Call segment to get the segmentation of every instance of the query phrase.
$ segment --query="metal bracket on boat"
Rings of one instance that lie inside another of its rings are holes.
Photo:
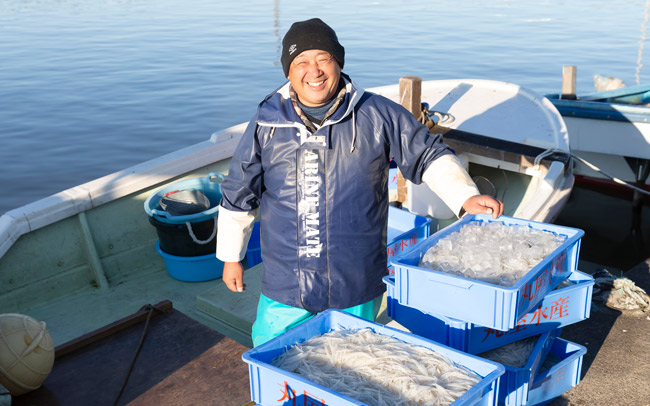
[[[538,170],[539,169],[539,165],[542,159],[553,154],[554,153],[563,153],[565,152],[561,150],[556,148],[549,148],[544,151],[535,157],[534,164],[534,170]]]
[[[422,113],[420,116],[419,121],[424,124],[431,129],[436,125],[443,126],[447,126],[455,121],[455,117],[448,113],[430,110],[427,103],[422,103]]]

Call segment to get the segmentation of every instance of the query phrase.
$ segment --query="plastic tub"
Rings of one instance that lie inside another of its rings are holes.
[[[584,231],[578,229],[502,216],[495,220],[486,215],[468,215],[426,239],[414,249],[392,258],[391,263],[395,270],[395,297],[400,303],[431,314],[437,314],[504,331],[514,328],[518,320],[531,310],[551,291],[562,281],[568,277],[577,267],[580,243]],[[547,231],[566,236],[567,240],[510,287],[499,286],[481,281],[474,280],[419,266],[419,262],[424,253],[442,238],[456,231],[471,221],[501,222],[507,225],[524,225],[535,229]]]
[[[528,401],[528,391],[532,387],[533,381],[546,357],[549,352],[554,341],[560,334],[561,329],[556,329],[542,334],[538,336],[536,343],[525,365],[521,367],[505,365],[505,374],[501,377],[498,392],[498,404],[511,406],[520,405],[526,405]]]
[[[569,277],[570,285],[553,290],[533,309],[519,320],[514,328],[506,332],[468,322],[439,315],[430,314],[411,307],[400,304],[394,297],[395,287],[394,278],[389,276],[384,277],[383,281],[387,286],[387,315],[411,332],[471,354],[477,354],[495,348],[529,337],[585,320],[589,317],[590,313],[594,280],[592,276],[575,270]]]
[[[216,235],[218,208],[222,197],[221,190],[221,184],[224,175],[213,173],[205,177],[189,179],[172,183],[158,190],[147,198],[144,204],[145,211],[149,217],[149,221],[156,229],[162,250],[170,255],[192,257],[210,254],[216,252]],[[167,194],[186,190],[198,190],[209,200],[209,208],[199,212],[185,215],[174,215],[164,210],[161,206],[161,201]]]
[[[547,368],[543,365],[534,380],[528,394],[528,405],[542,405],[561,395],[570,389],[578,385],[580,381],[583,356],[587,352],[586,348],[578,344],[559,338],[554,340],[545,363],[552,365]],[[614,400],[611,404],[615,404]]]
[[[224,175],[217,173],[210,173],[208,176],[183,180],[172,183],[161,188],[147,198],[144,204],[144,209],[147,214],[160,222],[170,224],[186,224],[188,221],[192,223],[203,221],[217,216],[220,202],[222,197],[221,188],[221,184],[224,179]],[[201,212],[187,215],[174,216],[162,209],[160,203],[165,194],[179,190],[185,190],[192,189],[200,190],[210,200],[210,208]]]
[[[172,255],[189,257],[206,255],[215,253],[216,249],[215,229],[216,225],[216,219],[214,218],[196,223],[191,223],[192,232],[199,241],[207,242],[203,244],[196,243],[193,239],[187,225],[183,224],[175,224],[163,223],[153,217],[149,217],[149,222],[156,228],[156,232],[159,239],[160,247],[164,252]]]
[[[390,264],[390,260],[395,256],[413,249],[417,244],[425,240],[430,235],[431,219],[426,217],[414,214],[408,211],[389,206],[388,214],[387,237],[387,252],[389,275],[394,273],[393,267]]]
[[[425,347],[444,355],[457,364],[472,370],[483,378],[480,382],[453,403],[452,406],[469,405],[496,405],[496,395],[499,379],[505,370],[502,365],[464,353],[412,334],[368,321],[339,310],[329,309],[283,334],[267,342],[244,353],[241,358],[249,365],[249,374],[252,400],[259,404],[267,406],[284,405],[283,394],[290,392],[310,399],[297,398],[307,404],[335,406],[362,405],[360,402],[315,383],[304,377],[281,369],[271,365],[272,360],[295,344],[330,331],[345,329],[371,328],[375,333],[387,335],[408,343]]]
[[[174,256],[163,251],[160,247],[160,242],[156,241],[156,250],[162,257],[168,274],[175,279],[188,282],[198,282],[216,279],[222,276],[223,270],[223,262],[217,259],[215,254],[211,254],[200,256],[189,257],[183,256]]]

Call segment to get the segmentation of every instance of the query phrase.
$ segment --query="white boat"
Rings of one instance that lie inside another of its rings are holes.
[[[568,130],[571,150],[575,157],[574,175],[578,184],[617,191],[630,197],[635,189],[625,186],[625,183],[650,192],[650,106],[650,85],[641,85],[599,92],[570,99],[563,99],[556,95],[547,96],[562,115]],[[640,194],[637,190],[637,201]]]
[[[157,235],[143,208],[144,201],[153,193],[172,182],[206,176],[211,173],[227,173],[231,157],[247,123],[242,123],[213,134],[208,140],[69,189],[8,212],[0,218],[0,307],[2,313],[22,313],[45,322],[55,344],[60,346],[136,312],[144,304],[171,300],[174,308],[246,346],[250,346],[250,330],[260,289],[261,264],[246,270],[247,291],[242,294],[229,293],[220,280],[190,283],[171,279],[156,248]],[[568,199],[573,183],[567,129],[559,113],[547,99],[517,85],[481,80],[444,80],[422,82],[422,101],[428,104],[431,115],[445,113],[434,131],[445,132],[445,140],[467,161],[470,174],[506,204],[506,215],[551,223]],[[403,206],[416,213],[437,215],[440,224],[452,222],[454,217],[445,206],[427,203],[430,196],[412,185]],[[369,90],[400,102],[398,84]]]
[[[558,112],[547,99],[517,85],[501,82],[482,80],[441,80],[422,83],[422,102],[429,106],[430,115],[439,117],[433,133],[443,133],[445,141],[451,146],[462,160],[468,163],[468,171],[483,192],[495,196],[505,203],[505,215],[543,222],[553,222],[566,203],[574,183],[571,164],[568,134],[564,123]],[[426,215],[439,219],[442,226],[455,216],[426,185],[414,185],[409,182],[406,207],[416,214]],[[394,85],[372,90],[394,100],[399,100],[398,90]]]

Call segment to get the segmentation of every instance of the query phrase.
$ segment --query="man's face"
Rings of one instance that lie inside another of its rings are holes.
[[[320,50],[307,50],[298,55],[290,64],[288,77],[294,90],[296,91],[299,101],[306,106],[313,107],[323,105],[333,97],[337,89],[339,79],[341,70],[337,61],[327,52]]]

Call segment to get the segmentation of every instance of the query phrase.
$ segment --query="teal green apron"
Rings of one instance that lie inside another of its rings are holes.
[[[268,298],[260,293],[256,319],[252,327],[252,334],[253,345],[257,346],[264,343],[298,325],[316,316],[319,313],[311,313],[302,308],[298,308],[286,305]],[[375,319],[382,297],[382,296],[362,304],[348,308],[343,310],[361,318],[372,321]]]

